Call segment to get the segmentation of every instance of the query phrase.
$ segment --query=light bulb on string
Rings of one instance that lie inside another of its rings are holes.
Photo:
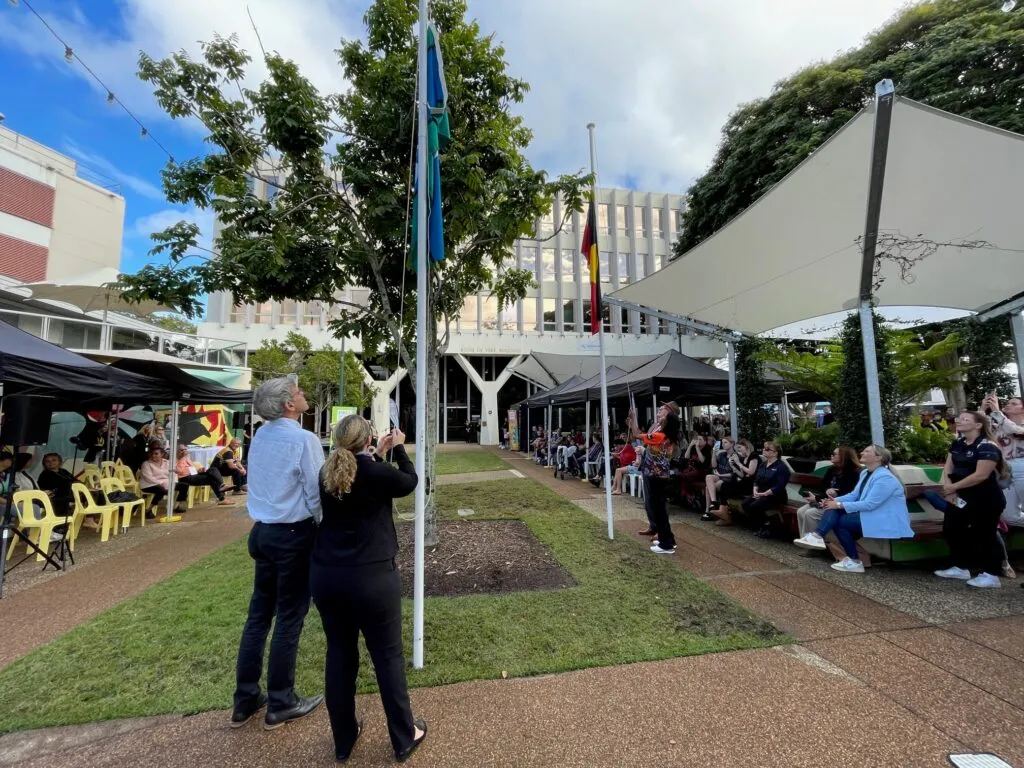
[[[141,130],[140,134],[140,138],[145,139],[148,135],[148,130],[144,126]]]
[[[107,95],[106,100],[107,105],[113,105],[115,102],[115,97],[114,92],[108,91]]]
[[[1001,11],[1008,13],[1012,11],[1016,8],[1016,0],[1004,0],[1001,7]]]
[[[17,7],[18,5],[18,0],[9,0],[9,4],[13,7]]]
[[[73,49],[69,46],[65,45],[64,60],[69,64],[73,63],[74,58],[74,54]]]

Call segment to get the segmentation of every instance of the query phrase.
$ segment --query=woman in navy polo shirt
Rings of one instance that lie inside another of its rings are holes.
[[[741,507],[752,524],[762,524],[757,534],[760,538],[769,538],[772,533],[768,519],[769,515],[779,514],[787,499],[787,486],[790,480],[790,471],[787,465],[781,460],[779,447],[773,441],[766,441],[763,446],[764,461],[759,466],[755,475],[753,494],[742,501]]]
[[[961,435],[952,445],[944,468],[943,495],[949,504],[944,518],[943,533],[950,550],[952,567],[934,572],[939,577],[966,581],[969,586],[980,588],[999,588],[1001,584],[999,576],[1003,556],[995,535],[1005,504],[1005,498],[999,485],[999,474],[1005,467],[1001,449],[994,441],[989,419],[983,413],[966,411],[958,416],[955,422],[957,432]]]

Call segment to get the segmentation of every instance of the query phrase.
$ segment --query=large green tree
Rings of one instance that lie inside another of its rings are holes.
[[[184,222],[155,235],[157,252],[169,255],[170,264],[151,265],[124,280],[130,295],[158,298],[192,315],[199,311],[198,295],[229,290],[240,303],[287,299],[336,303],[345,286],[370,287],[368,305],[347,306],[332,327],[337,334],[358,334],[369,357],[391,357],[397,345],[403,364],[414,374],[413,343],[429,345],[428,402],[436,402],[436,364],[446,347],[448,327],[468,296],[491,287],[502,304],[523,295],[533,281],[529,272],[505,266],[515,239],[529,232],[557,193],[564,197],[566,216],[582,208],[587,178],[579,174],[550,179],[524,157],[532,134],[514,111],[529,86],[508,73],[502,47],[467,18],[464,0],[432,0],[432,16],[439,32],[449,96],[452,141],[442,156],[446,260],[430,268],[430,306],[441,331],[431,322],[428,339],[415,339],[416,278],[408,271],[409,195],[413,158],[415,118],[417,1],[376,0],[365,14],[366,40],[343,41],[338,56],[350,89],[341,95],[321,95],[292,62],[272,53],[263,55],[269,78],[254,89],[242,83],[251,58],[231,39],[217,38],[204,45],[200,61],[179,53],[160,61],[141,55],[139,77],[152,84],[158,102],[171,117],[199,119],[207,132],[208,156],[170,164],[164,172],[164,188],[170,202],[213,209],[223,225],[213,256],[199,263],[184,260],[196,252],[198,229]],[[253,177],[277,191],[272,200],[260,199],[248,190]],[[432,425],[428,423],[427,475],[433,475]],[[428,503],[428,543],[436,538],[430,499]]]
[[[766,404],[772,401],[773,397],[766,377],[763,354],[767,342],[760,338],[747,336],[735,341],[737,418],[740,436],[749,439],[756,449],[760,450],[763,442],[769,439],[774,432],[774,416]]]
[[[894,80],[898,94],[983,123],[1024,133],[1024,7],[1005,14],[997,0],[934,0],[906,8],[859,47],[828,62],[815,64],[778,83],[768,97],[740,106],[723,127],[721,143],[708,171],[690,188],[675,255],[683,254],[729,222],[785,176],[848,121],[873,97],[874,84],[885,77]]]
[[[833,402],[835,417],[839,425],[839,442],[859,449],[872,442],[870,423],[867,415],[869,411],[862,334],[859,314],[852,314],[844,321],[839,336],[839,342],[842,352],[842,364],[839,389]],[[875,341],[876,366],[882,413],[882,427],[887,447],[895,453],[900,452],[903,427],[903,422],[898,377],[892,357],[893,340],[892,332],[885,327],[880,316],[872,312]]]

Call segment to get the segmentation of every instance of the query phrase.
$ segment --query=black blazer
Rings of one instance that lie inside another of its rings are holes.
[[[312,557],[314,564],[321,566],[356,566],[393,559],[399,550],[393,516],[393,499],[407,496],[413,492],[417,484],[415,469],[402,445],[391,452],[398,468],[380,459],[364,454],[356,455],[357,469],[354,481],[348,493],[340,497],[326,492],[321,478],[320,497],[323,514]]]

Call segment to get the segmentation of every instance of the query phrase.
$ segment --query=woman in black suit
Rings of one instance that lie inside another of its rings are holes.
[[[393,517],[393,499],[410,495],[417,485],[417,476],[403,446],[406,435],[397,429],[379,439],[375,453],[371,451],[373,437],[370,423],[358,415],[348,415],[333,428],[334,447],[321,472],[320,495],[323,514],[311,560],[311,593],[322,620],[327,642],[326,667],[326,701],[339,762],[347,760],[363,727],[355,712],[356,678],[359,664],[358,635],[361,630],[374,666],[395,757],[404,763],[426,736],[427,724],[421,719],[413,719],[407,688],[402,641],[401,586],[395,562],[398,546]],[[398,468],[380,458],[390,452]]]

